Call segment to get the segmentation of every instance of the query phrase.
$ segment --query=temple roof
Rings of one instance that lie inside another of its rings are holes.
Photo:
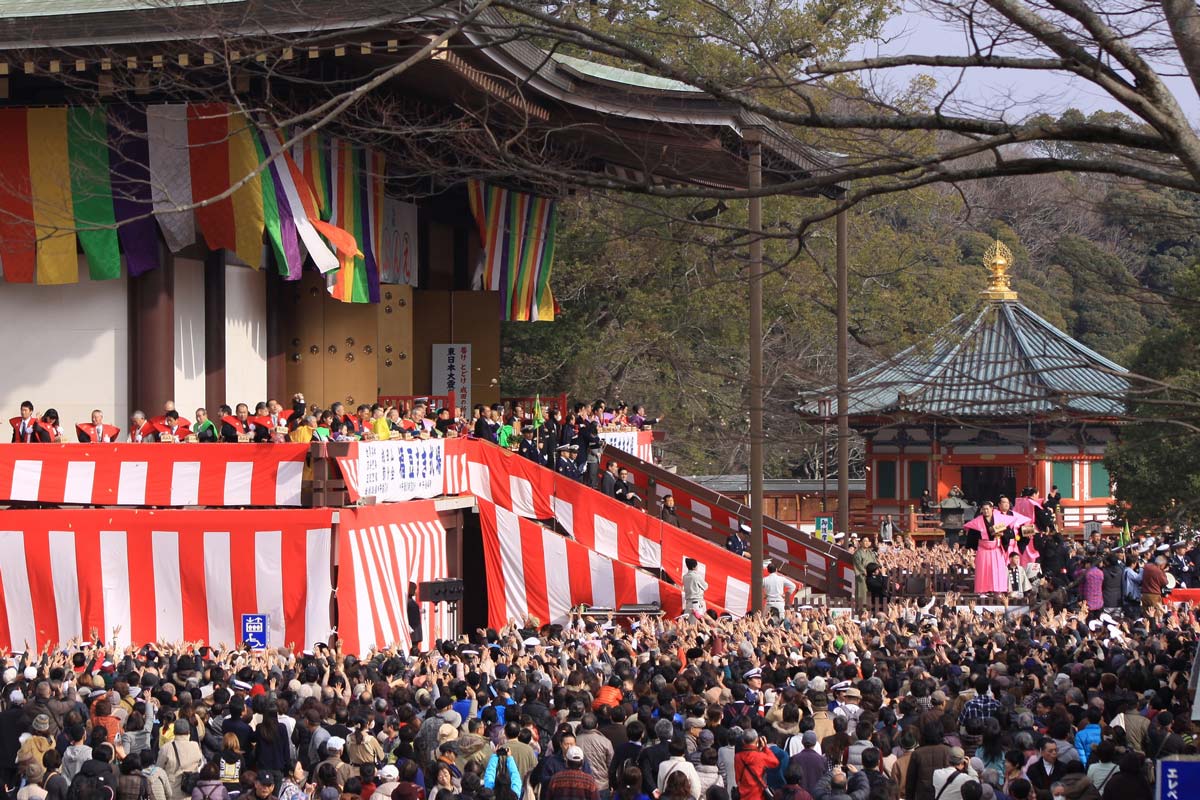
[[[902,414],[949,418],[1075,417],[1108,418],[1124,416],[1129,382],[1127,370],[1078,342],[1016,300],[1014,292],[1011,299],[987,299],[978,313],[961,315],[926,341],[902,351],[887,361],[850,379],[850,416],[881,417]],[[817,401],[802,406],[805,413],[819,414]],[[824,389],[821,395],[833,395],[832,389]]]

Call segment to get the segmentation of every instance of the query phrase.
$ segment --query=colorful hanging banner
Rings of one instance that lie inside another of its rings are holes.
[[[0,133],[7,134],[8,145],[0,156],[0,273],[9,282],[70,283],[78,280],[77,240],[86,256],[92,280],[114,279],[121,275],[122,252],[130,274],[136,276],[159,266],[159,230],[173,253],[195,242],[198,229],[210,249],[227,249],[253,268],[261,268],[265,242],[280,273],[292,281],[300,278],[307,259],[328,276],[333,296],[346,302],[378,302],[384,214],[386,161],[381,154],[315,133],[285,152],[282,134],[220,103],[0,110]]]
[[[478,227],[485,258],[483,288],[501,292],[502,319],[509,321],[554,321],[555,305],[549,282],[554,255],[557,221],[557,205],[553,200],[513,191],[472,179],[468,184],[470,205]]]

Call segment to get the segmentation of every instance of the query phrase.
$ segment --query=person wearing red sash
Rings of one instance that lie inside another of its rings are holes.
[[[34,414],[34,407],[32,401],[23,401],[20,407],[20,416],[9,419],[13,430],[12,443],[31,443],[35,441],[35,432],[37,425],[37,420]]]
[[[132,443],[152,442],[155,441],[155,433],[153,427],[147,420],[144,412],[137,410],[131,415],[131,422],[128,434],[127,442]]]
[[[335,422],[340,423],[345,423],[348,434],[355,437],[362,432],[358,419],[355,415],[347,414],[343,403],[339,402],[334,402],[330,410],[334,413]]]
[[[290,422],[295,413],[294,410],[285,410],[277,400],[273,399],[268,401],[266,409],[272,431],[280,427],[291,427]]]
[[[36,423],[35,441],[46,443],[65,442],[65,434],[60,424],[58,412],[50,407]]]
[[[105,443],[118,441],[120,430],[116,426],[103,424],[103,412],[97,409],[91,412],[91,424],[80,423],[76,424],[76,430],[79,442],[86,443]]]
[[[238,435],[250,435],[255,442],[268,441],[270,434],[270,422],[269,418],[257,416],[250,417],[248,406],[244,403],[239,403],[236,407],[236,416],[225,415],[222,419],[221,434],[224,442],[239,442]]]
[[[173,409],[165,414],[162,422],[157,422],[153,423],[153,427],[160,437],[168,435],[175,437],[175,441],[179,442],[184,441],[190,432],[187,420],[180,417],[177,411]]]

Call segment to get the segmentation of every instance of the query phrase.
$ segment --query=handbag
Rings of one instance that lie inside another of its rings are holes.
[[[182,771],[182,764],[178,747],[178,742],[172,741],[172,746],[174,751],[177,764],[181,770],[181,789],[186,795],[190,795],[195,788],[198,782],[198,772]]]
[[[775,800],[774,792],[766,785],[762,777],[755,773],[752,767],[744,766],[743,771],[748,770],[752,776],[759,785],[762,791],[762,797],[766,800]]]

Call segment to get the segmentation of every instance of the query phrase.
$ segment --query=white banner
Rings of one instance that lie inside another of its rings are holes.
[[[374,497],[377,502],[393,502],[436,497],[444,493],[445,448],[443,439],[423,440],[364,442],[358,443],[358,492],[361,497]]]
[[[471,398],[472,357],[471,344],[432,344],[432,395],[444,395],[454,391],[456,405],[462,409],[465,416],[470,419],[472,406]]]
[[[379,266],[381,283],[404,284],[416,287],[418,282],[418,237],[417,206],[388,197],[384,200],[382,228],[382,240]]]
[[[599,437],[606,446],[612,447],[635,456],[639,456],[638,447],[638,431],[621,431],[619,432],[603,432],[599,434]]]

